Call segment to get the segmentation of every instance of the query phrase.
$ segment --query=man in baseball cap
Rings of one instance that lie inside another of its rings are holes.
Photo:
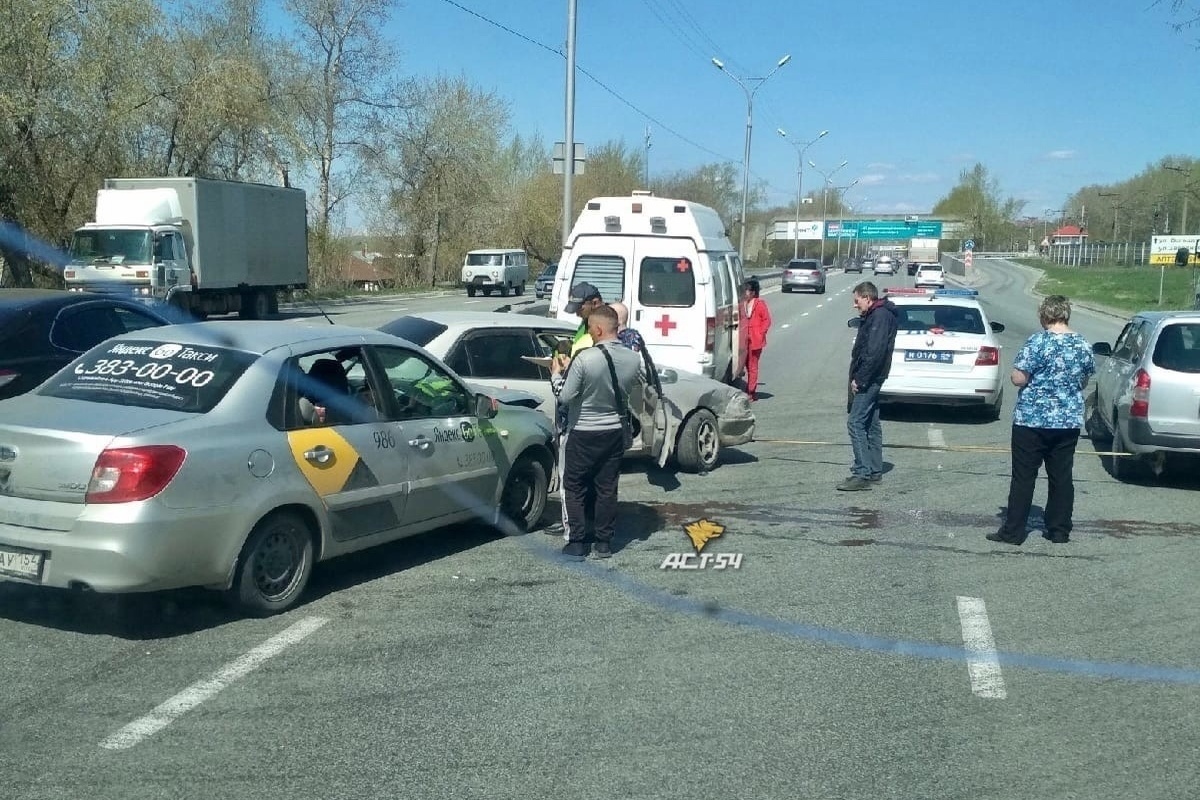
[[[589,334],[587,320],[592,310],[604,304],[599,289],[590,283],[581,282],[572,287],[569,298],[563,309],[568,313],[575,313],[580,317],[581,323],[572,343],[571,352],[572,357],[580,350],[593,345]]]

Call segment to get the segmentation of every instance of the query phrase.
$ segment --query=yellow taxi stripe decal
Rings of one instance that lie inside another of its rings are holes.
[[[294,459],[303,475],[320,497],[324,498],[342,491],[361,458],[353,446],[332,427],[298,429],[288,433],[289,446]],[[333,452],[333,456],[321,464],[305,459],[304,453],[321,447],[327,448]]]

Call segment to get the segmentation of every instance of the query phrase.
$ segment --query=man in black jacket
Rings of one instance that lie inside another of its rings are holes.
[[[860,323],[852,351],[849,375],[848,429],[854,457],[851,475],[835,487],[843,491],[858,491],[870,489],[872,484],[881,480],[883,469],[883,445],[878,400],[881,387],[889,373],[898,324],[896,306],[888,300],[879,298],[878,289],[872,282],[863,281],[853,289],[853,305],[860,315]]]

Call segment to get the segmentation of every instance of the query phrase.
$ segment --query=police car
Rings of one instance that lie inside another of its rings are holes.
[[[897,307],[898,327],[889,376],[881,388],[880,402],[973,407],[985,412],[990,419],[999,419],[1003,400],[1001,346],[996,335],[1004,330],[1004,325],[989,320],[978,300],[978,291],[970,289],[931,289],[897,288],[886,290],[886,297]]]

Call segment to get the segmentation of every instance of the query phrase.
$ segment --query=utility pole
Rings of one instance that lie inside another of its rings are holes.
[[[798,250],[800,215],[802,200],[802,186],[804,159],[804,155],[807,149],[830,132],[824,129],[814,138],[802,146],[790,139],[785,129],[776,129],[782,137],[796,148],[798,153],[798,171],[797,192],[795,212],[795,229],[793,234],[794,242],[794,259],[799,257]]]

